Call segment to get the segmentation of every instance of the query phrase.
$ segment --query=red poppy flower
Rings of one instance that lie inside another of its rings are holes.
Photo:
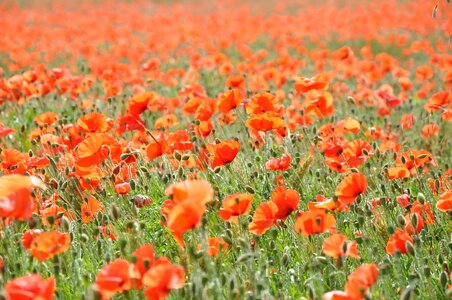
[[[291,166],[291,158],[290,154],[284,154],[279,158],[271,158],[265,165],[267,170],[285,171],[289,169]]]
[[[350,256],[355,258],[359,258],[357,245],[355,241],[349,241],[345,235],[335,233],[327,238],[325,240],[322,246],[322,249],[325,254],[326,255],[334,258],[338,258],[344,256]]]
[[[278,211],[276,215],[276,219],[285,220],[289,216],[291,212],[297,209],[300,199],[299,193],[295,190],[291,189],[287,189],[283,186],[279,186],[273,191],[271,197],[271,201],[277,205]]]
[[[400,228],[396,228],[396,232],[391,236],[387,243],[386,248],[386,252],[391,255],[398,251],[403,254],[407,253],[406,243],[408,242],[412,244],[414,243],[413,239],[404,231]]]
[[[276,221],[276,215],[278,211],[278,208],[276,204],[272,202],[263,202],[265,203],[260,203],[255,212],[253,216],[253,220],[249,225],[250,232],[256,235],[261,235],[268,231],[271,227]]]
[[[310,235],[322,233],[330,229],[335,225],[336,221],[333,215],[326,213],[324,209],[315,209],[302,213],[298,217],[295,223],[295,231],[302,234],[305,237]]]
[[[233,222],[238,220],[238,216],[242,215],[246,215],[250,212],[251,208],[251,203],[253,199],[253,194],[232,194],[223,199],[223,204],[219,211],[219,216],[224,220],[229,222]]]
[[[44,232],[34,237],[30,248],[32,256],[36,258],[41,262],[51,258],[58,254],[64,253],[69,249],[71,241],[70,235],[67,233],[62,233],[58,231],[47,231],[49,232]]]
[[[4,287],[7,299],[28,300],[49,300],[53,299],[55,290],[55,279],[51,277],[47,279],[43,279],[40,274],[31,274],[33,275],[28,275],[18,278],[16,278],[6,283]]]
[[[183,266],[174,265],[165,257],[160,257],[154,264],[152,268],[145,273],[142,279],[143,284],[146,286],[145,292],[146,299],[151,300],[160,300],[165,298],[171,290],[175,289],[179,289],[183,287],[185,283],[185,272]]]
[[[354,202],[358,196],[362,194],[366,191],[367,187],[367,181],[365,176],[361,173],[352,173],[344,178],[338,186],[337,186],[335,194],[338,198],[338,200],[344,204],[349,204]]]
[[[132,281],[131,270],[129,262],[123,259],[117,259],[110,263],[105,266],[98,272],[95,283],[94,288],[96,290],[100,293],[103,299],[109,299],[117,293],[123,292],[128,290],[132,288]]]

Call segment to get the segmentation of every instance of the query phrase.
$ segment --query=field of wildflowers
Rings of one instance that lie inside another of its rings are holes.
[[[452,10],[450,1],[383,0],[153,1],[15,1],[0,1],[0,299],[16,300],[83,299],[301,299],[347,300],[374,299],[449,299],[452,295]]]

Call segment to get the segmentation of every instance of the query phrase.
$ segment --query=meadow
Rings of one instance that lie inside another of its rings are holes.
[[[17,300],[82,299],[301,299],[347,300],[372,299],[450,299],[452,292],[452,5],[449,1],[348,0],[188,1],[20,1],[0,1],[0,299]]]

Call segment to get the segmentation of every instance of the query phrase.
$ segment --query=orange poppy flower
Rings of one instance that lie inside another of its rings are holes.
[[[294,87],[297,93],[304,93],[308,92],[312,90],[319,90],[323,89],[327,86],[328,82],[323,79],[321,75],[317,75],[316,77],[310,78],[300,78],[294,85]]]
[[[220,251],[225,252],[229,247],[228,243],[225,242],[223,238],[208,238],[207,241],[208,246],[207,253],[210,256],[218,256],[218,255]],[[198,246],[198,250],[201,250],[202,246],[200,243]]]
[[[152,92],[146,92],[137,95],[128,100],[127,109],[129,113],[135,115],[139,115],[146,110],[149,109],[150,106],[156,102],[159,97],[158,93]]]
[[[322,246],[322,249],[325,254],[326,255],[334,258],[338,258],[344,256],[350,256],[355,258],[359,258],[357,245],[355,241],[349,241],[345,235],[335,233],[327,238],[325,240]]]
[[[361,129],[360,123],[356,120],[352,118],[347,118],[345,119],[340,121],[336,124],[335,129],[336,134],[343,134],[350,133],[357,134]]]
[[[165,206],[168,210],[167,215],[166,226],[174,233],[175,237],[180,244],[183,245],[182,237],[183,233],[193,228],[199,224],[206,209],[205,205],[213,199],[214,191],[211,186],[210,183],[204,180],[188,180],[171,185],[165,191],[166,195],[173,197],[170,201],[175,205]]]
[[[332,53],[332,58],[336,60],[345,60],[349,58],[353,57],[354,53],[353,52],[349,46],[343,46]]]
[[[424,150],[410,150],[412,151],[403,152],[397,155],[395,163],[397,167],[405,167],[410,170],[410,174],[416,174],[417,171],[416,168],[425,168],[429,164],[435,165],[432,154],[428,151]]]
[[[271,227],[276,221],[276,215],[278,211],[277,205],[273,202],[264,202],[259,204],[259,205],[256,209],[255,213],[254,213],[252,222],[249,224],[249,228],[250,232],[256,235],[261,235],[268,231]]]
[[[31,274],[33,275],[28,275],[18,278],[13,279],[6,283],[4,287],[7,299],[28,300],[49,300],[53,299],[55,290],[55,279],[51,277],[47,279],[43,279],[41,275],[37,274]]]
[[[128,261],[121,259],[116,259],[116,260],[108,264],[101,269],[98,273],[95,281],[94,288],[96,290],[100,293],[103,299],[109,299],[117,293],[123,292],[128,290],[132,288],[132,284],[131,267]]]
[[[33,212],[34,204],[31,195],[31,189],[34,187],[39,187],[45,189],[45,186],[39,178],[34,176],[14,175],[6,175],[0,177],[0,218],[9,218],[22,220],[26,220],[30,218]]]
[[[216,168],[217,167],[222,166],[233,161],[238,153],[240,148],[240,144],[238,141],[232,140],[225,140],[220,143],[213,145],[212,148],[213,155],[214,155],[212,163],[212,168]]]
[[[178,265],[174,265],[165,257],[161,257],[156,260],[152,268],[147,271],[144,275],[142,279],[143,284],[147,286],[144,292],[147,300],[161,300],[165,298],[171,290],[175,289],[179,289],[185,286],[185,272],[183,267]]]
[[[167,129],[177,125],[178,124],[177,120],[177,116],[176,116],[172,114],[167,114],[169,115],[164,115],[160,117],[156,120],[154,124],[154,128],[157,130],[162,128]]]
[[[233,222],[238,220],[238,216],[242,215],[246,215],[250,212],[251,208],[251,203],[253,199],[253,194],[236,194],[232,194],[223,199],[222,206],[219,210],[219,214],[220,218],[224,220],[229,222]]]
[[[358,196],[362,194],[366,191],[368,183],[364,174],[360,173],[351,173],[340,182],[336,189],[335,194],[338,198],[338,200],[344,204],[350,204],[354,202]]]
[[[135,257],[135,266],[139,272],[142,277],[152,266],[155,260],[154,250],[152,245],[150,244],[144,244],[133,252],[133,256]]]
[[[291,189],[287,189],[283,186],[279,186],[273,191],[271,197],[271,201],[277,205],[278,211],[276,215],[276,219],[285,220],[293,211],[297,209],[300,199],[299,193],[295,190]]]
[[[246,122],[245,125],[249,128],[258,131],[265,131],[265,132],[270,130],[277,129],[283,126],[283,121],[275,112],[271,111],[272,112],[268,112],[256,115],[252,115]]]
[[[441,211],[443,212],[447,212],[451,210],[452,210],[452,190],[448,190],[450,191],[447,191],[441,195],[440,195],[439,199],[436,204],[436,208]]]
[[[243,97],[239,90],[235,89],[222,93],[218,98],[218,110],[222,113],[227,114],[232,110],[237,107],[242,103],[243,99]]]
[[[130,184],[127,182],[123,182],[125,183],[120,183],[115,185],[115,191],[116,193],[121,195],[128,194],[130,192],[131,188]]]
[[[145,132],[146,130],[145,122],[141,118],[139,115],[132,114],[128,113],[121,116],[121,117],[117,118],[117,121],[118,127],[116,131],[116,134],[121,135],[126,132],[130,131],[137,130],[140,132]]]
[[[265,166],[267,170],[280,171],[285,171],[291,168],[291,158],[290,154],[285,153],[287,154],[283,154],[280,158],[272,158],[268,161],[266,162]]]
[[[388,168],[387,173],[388,171],[388,178],[391,180],[396,179],[407,178],[411,175],[409,170],[408,169],[408,168],[401,166],[403,167],[392,167]]]
[[[344,288],[345,292],[349,295],[356,299],[361,299],[365,298],[368,290],[372,285],[376,283],[379,273],[378,267],[374,264],[364,264],[356,269],[354,272],[349,275],[347,282]]]
[[[113,124],[109,121],[105,115],[96,112],[92,112],[85,115],[80,118],[79,118],[77,122],[81,131],[89,133],[103,133],[111,129]]]
[[[55,123],[59,120],[59,115],[53,112],[46,112],[34,118],[34,119],[39,126],[43,126],[47,125],[50,126]]]
[[[336,221],[333,215],[326,213],[324,209],[313,209],[315,210],[310,210],[301,214],[297,219],[295,223],[295,231],[299,233],[306,237],[310,235],[322,233],[330,229],[335,225]]]
[[[400,125],[402,128],[402,129],[407,130],[412,129],[416,120],[416,117],[412,114],[406,114],[404,115],[403,115],[401,120]]]
[[[433,123],[429,123],[424,126],[421,133],[423,138],[430,138],[439,134],[440,130],[439,126]]]
[[[413,239],[404,231],[400,228],[396,228],[396,231],[389,239],[386,246],[386,251],[387,253],[392,255],[397,251],[398,251],[403,254],[407,253],[406,245],[408,242],[412,244],[414,243]]]
[[[326,293],[322,295],[322,299],[325,300],[357,300],[357,299],[349,295],[344,291],[340,291],[336,290],[335,291],[331,291]]]
[[[320,118],[325,118],[333,114],[335,109],[333,103],[333,98],[331,94],[326,92],[318,93],[311,92],[311,94],[306,97],[306,113],[310,113],[314,114],[317,118],[322,119]]]
[[[16,132],[14,129],[9,128],[5,127],[3,123],[0,122],[0,137],[4,137],[10,134],[12,134]]]
[[[21,240],[23,245],[26,250],[30,249],[34,238],[43,232],[42,230],[38,229],[27,229],[23,234]]]
[[[249,101],[246,105],[246,112],[251,115],[256,115],[266,113],[272,111],[276,112],[277,108],[277,99],[275,95],[267,92],[264,92],[256,94],[255,95],[251,97]]]
[[[311,210],[318,208],[319,209],[324,209],[333,211],[336,210],[336,204],[333,199],[334,198],[326,198],[325,196],[321,195],[317,195],[316,198],[316,202],[308,202],[308,209]]]
[[[81,206],[81,216],[82,220],[84,223],[88,223],[96,217],[99,212],[103,211],[103,209],[104,209],[102,205],[95,197],[91,196],[90,196],[87,201],[88,202],[84,202]]]
[[[435,111],[437,111],[451,103],[452,99],[452,94],[446,91],[441,91],[431,96],[428,100],[424,105],[425,110],[431,113]]]
[[[88,167],[102,163],[105,159],[109,157],[118,161],[121,154],[121,150],[118,141],[114,138],[106,134],[93,134],[88,137],[78,145],[77,153],[78,157],[76,164],[83,167]]]
[[[424,226],[424,223],[422,215],[416,212],[408,213],[405,217],[405,230],[408,234],[412,235],[420,233],[420,232]],[[413,224],[413,219],[415,219],[417,224]]]
[[[36,236],[33,240],[32,244],[30,248],[32,256],[36,258],[41,262],[51,258],[58,254],[64,253],[69,249],[71,241],[70,235],[67,233],[62,233],[58,231],[47,231],[49,232],[44,232]]]

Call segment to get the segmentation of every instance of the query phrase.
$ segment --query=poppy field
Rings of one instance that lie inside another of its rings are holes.
[[[16,300],[83,299],[329,299],[346,300],[371,299],[451,299],[452,287],[452,1],[377,0],[159,1],[15,1],[7,0],[0,3],[0,299]]]

